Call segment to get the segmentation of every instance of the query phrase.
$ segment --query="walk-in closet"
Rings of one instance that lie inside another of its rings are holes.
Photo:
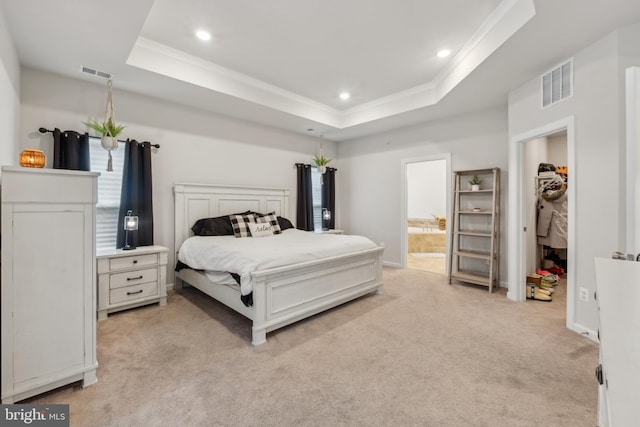
[[[526,153],[527,164],[526,177],[531,192],[527,198],[527,234],[527,278],[527,298],[535,301],[554,302],[563,311],[566,306],[566,275],[570,273],[567,269],[568,229],[568,217],[569,205],[567,189],[571,182],[570,172],[567,166],[567,141],[566,132],[564,131],[527,142]]]

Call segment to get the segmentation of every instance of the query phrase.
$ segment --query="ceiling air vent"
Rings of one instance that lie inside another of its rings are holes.
[[[542,106],[543,108],[556,103],[572,95],[572,60],[570,60],[565,63],[555,68],[542,76],[541,80],[542,84]]]
[[[109,73],[97,70],[84,66],[82,66],[80,70],[83,74],[84,73],[94,76],[106,79],[109,79],[113,76]]]

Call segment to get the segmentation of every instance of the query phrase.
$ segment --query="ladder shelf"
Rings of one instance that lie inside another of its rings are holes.
[[[453,199],[448,270],[449,283],[455,280],[489,287],[489,292],[499,285],[499,251],[500,187],[500,168],[495,168],[459,171],[454,172],[454,182]],[[477,190],[473,190],[467,187],[466,182],[476,175],[482,179],[481,188]]]

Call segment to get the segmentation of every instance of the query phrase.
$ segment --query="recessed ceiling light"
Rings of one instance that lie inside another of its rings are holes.
[[[444,58],[450,55],[451,51],[452,50],[447,49],[443,49],[443,50],[438,51],[437,56],[440,58]]]
[[[347,100],[349,99],[351,95],[350,94],[346,92],[341,92],[339,96],[341,100]]]
[[[196,37],[200,39],[200,40],[207,41],[211,39],[211,34],[207,31],[203,30],[199,30],[195,32],[196,36]]]

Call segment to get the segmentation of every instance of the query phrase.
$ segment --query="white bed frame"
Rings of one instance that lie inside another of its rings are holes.
[[[253,272],[253,307],[247,307],[241,302],[239,290],[209,281],[204,274],[190,269],[184,269],[176,273],[175,284],[176,289],[181,288],[183,283],[193,286],[253,321],[252,334],[252,345],[258,345],[266,342],[266,333],[372,292],[382,293],[382,246],[372,249],[330,258]],[[279,189],[196,184],[174,184],[175,206],[175,249],[177,253],[184,240],[192,235],[191,227],[198,219],[251,210],[265,213],[274,211],[279,215],[289,218],[289,190]]]

